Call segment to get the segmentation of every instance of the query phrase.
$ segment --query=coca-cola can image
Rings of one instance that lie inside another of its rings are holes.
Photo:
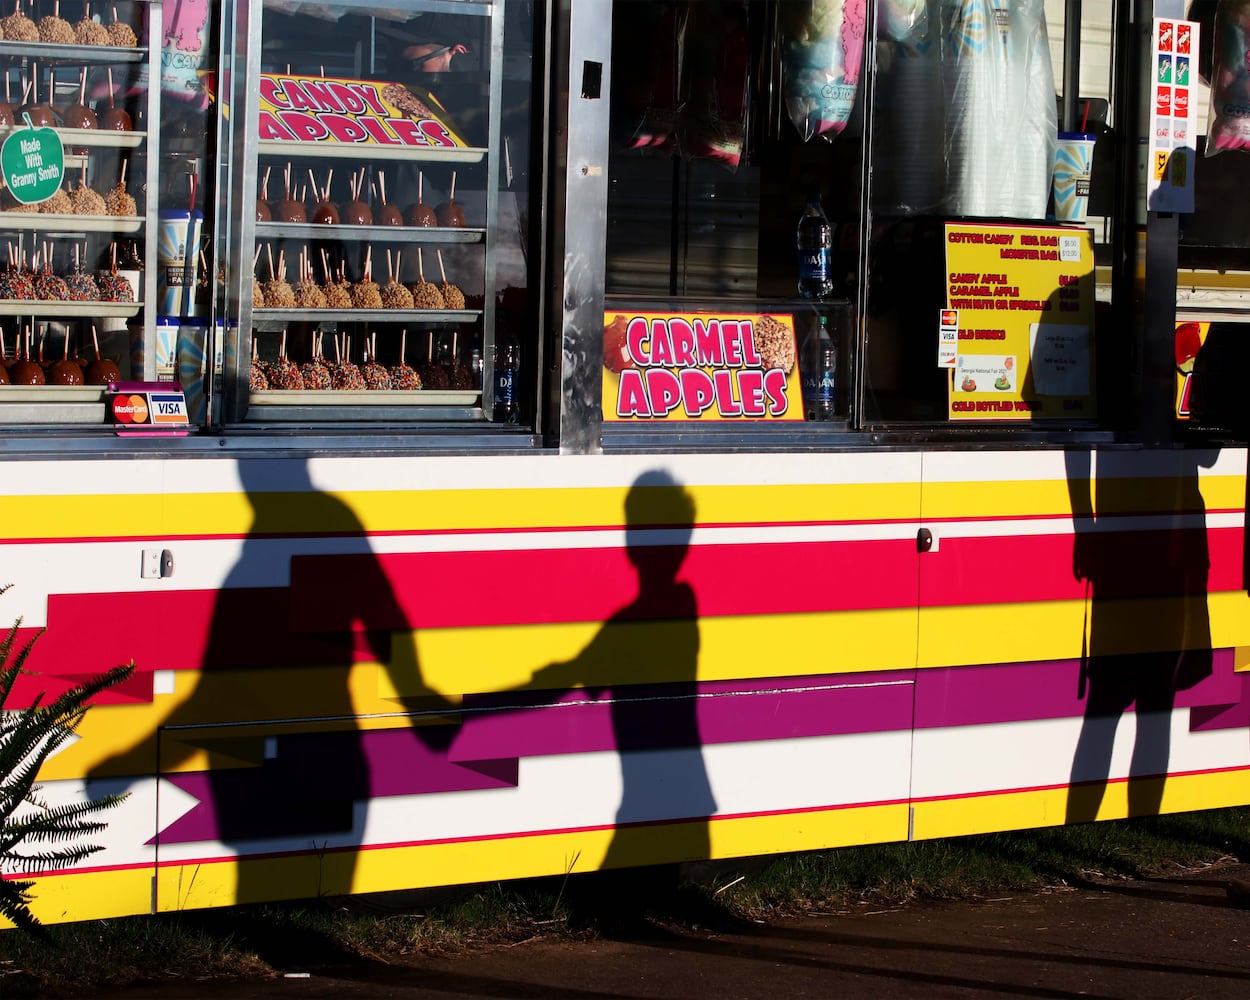
[[[1156,89],[1156,97],[1155,101],[1156,105],[1155,112],[1158,115],[1170,115],[1172,112],[1172,88],[1167,86],[1161,86]]]
[[[1189,108],[1189,89],[1179,87],[1174,89],[1173,101],[1174,114],[1178,116],[1187,116]]]

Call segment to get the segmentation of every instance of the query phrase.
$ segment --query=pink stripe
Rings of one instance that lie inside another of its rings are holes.
[[[916,671],[916,728],[935,728],[1078,717],[1085,713],[1086,699],[1078,697],[1080,660],[1073,659],[927,669]],[[1224,706],[1240,702],[1246,695],[1246,675],[1233,672],[1234,658],[1231,648],[1213,651],[1213,673],[1189,689],[1176,693],[1175,707]]]
[[[914,671],[888,673],[693,684],[623,686],[595,697],[580,689],[555,695],[544,692],[467,696],[463,703],[465,722],[452,747],[452,760],[463,761],[624,749],[638,750],[774,740],[856,733],[905,730],[911,727]]]
[[[337,631],[352,627],[356,606],[371,607],[376,627],[407,628],[486,626],[546,622],[605,621],[637,598],[637,577],[625,548],[589,548],[510,551],[295,557],[292,561],[292,620],[297,630]],[[917,555],[912,540],[900,540],[691,546],[678,576],[695,590],[700,617],[908,607],[914,604]],[[664,620],[672,616],[670,608],[643,595],[633,609],[636,618]],[[343,591],[349,585],[354,599],[344,602]]]
[[[924,607],[1083,599],[1087,584],[1074,573],[1078,544],[1085,555],[1083,566],[1099,599],[1171,596],[1192,592],[1201,584],[1201,570],[1209,558],[1210,564],[1204,588],[1207,593],[1242,590],[1242,527],[1204,530],[1107,532],[1075,536],[1071,534],[942,538],[938,551],[926,554],[921,562],[920,603]]]

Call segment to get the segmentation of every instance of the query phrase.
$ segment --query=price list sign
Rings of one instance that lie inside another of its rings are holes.
[[[1196,22],[1166,18],[1155,18],[1151,62],[1153,73],[1150,108],[1151,122],[1147,184],[1147,202],[1149,210],[1167,212],[1194,212],[1194,167],[1196,159],[1197,109],[1194,97],[1198,68],[1199,26]]]
[[[938,359],[950,373],[948,418],[952,420],[1003,421],[1080,420],[1095,417],[1093,339],[1095,279],[1091,230],[1067,226],[1025,226],[946,223],[947,302],[941,325],[954,330],[956,347],[951,360]]]

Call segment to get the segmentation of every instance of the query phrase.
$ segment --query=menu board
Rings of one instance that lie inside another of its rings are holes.
[[[949,418],[953,420],[1006,420],[1083,419],[1095,416],[1093,339],[1095,284],[1092,231],[1068,226],[1023,226],[948,223],[945,227],[947,299],[939,337],[939,354],[950,358]],[[951,358],[941,338],[949,336],[953,322],[956,347]]]
[[[260,78],[259,138],[263,140],[382,145],[427,148],[464,148],[466,144],[449,124],[445,112],[432,96],[421,98],[400,83],[267,73]]]
[[[608,421],[651,421],[804,420],[792,314],[626,312],[610,311],[604,317],[603,420]]]

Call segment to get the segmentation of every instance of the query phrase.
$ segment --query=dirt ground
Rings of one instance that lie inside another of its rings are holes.
[[[483,952],[449,958],[414,958],[401,964],[338,960],[286,970],[280,978],[253,982],[184,981],[108,993],[123,1000],[147,998],[517,998],[735,998],[1017,996],[1041,997],[1216,998],[1250,997],[1250,908],[1227,898],[1227,880],[1250,877],[1250,865],[1229,865],[1149,880],[1092,881],[1078,886],[1004,895],[974,902],[927,904],[875,910],[870,906],[718,931],[672,931],[650,926],[617,936],[577,942],[537,939]]]

